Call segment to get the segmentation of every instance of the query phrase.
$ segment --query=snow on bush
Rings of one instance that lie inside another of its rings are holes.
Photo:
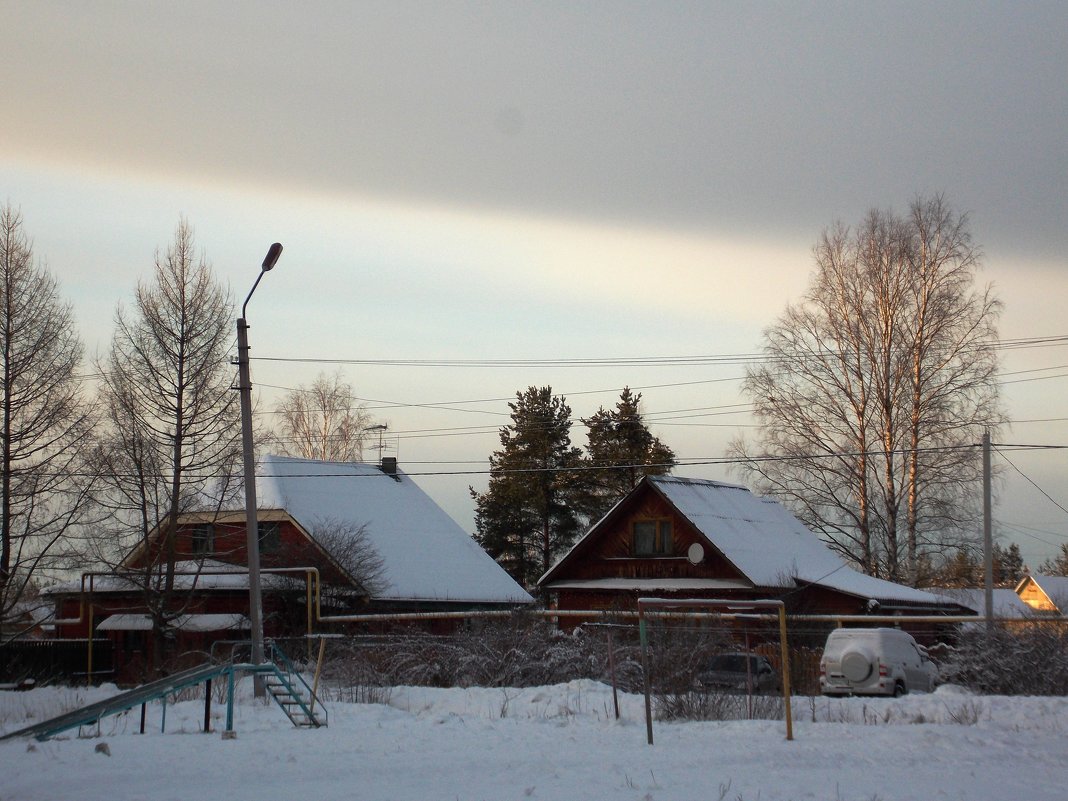
[[[331,643],[323,676],[330,686],[337,688],[357,685],[382,687],[402,685],[444,687],[526,687],[560,683],[583,678],[606,680],[610,674],[607,639],[580,631],[573,634],[564,633],[548,622],[519,615],[504,621],[487,621],[455,634],[446,636],[412,632],[356,637]],[[613,649],[617,674],[631,684],[640,682],[641,671],[633,646],[625,644]]]
[[[989,632],[983,627],[963,631],[955,645],[940,649],[940,676],[943,681],[966,687],[977,693],[1004,695],[1038,695],[1061,696],[1068,694],[1068,631],[1061,624],[1036,622],[1016,627],[996,627]]]

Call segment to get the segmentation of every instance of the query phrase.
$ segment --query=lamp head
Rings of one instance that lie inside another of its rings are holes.
[[[270,271],[275,265],[282,251],[283,247],[281,244],[276,242],[271,245],[268,252],[263,261],[262,266],[262,272]]]

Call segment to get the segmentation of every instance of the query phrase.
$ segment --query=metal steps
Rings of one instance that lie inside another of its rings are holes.
[[[328,714],[297,668],[273,641],[269,646],[273,671],[265,674],[265,687],[267,691],[295,726],[305,728],[317,728],[327,725]]]

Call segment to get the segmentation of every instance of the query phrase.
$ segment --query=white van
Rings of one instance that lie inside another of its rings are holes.
[[[911,691],[932,692],[937,678],[937,669],[924,650],[907,632],[890,628],[839,628],[829,634],[820,663],[820,691],[826,695],[886,695],[899,696]]]

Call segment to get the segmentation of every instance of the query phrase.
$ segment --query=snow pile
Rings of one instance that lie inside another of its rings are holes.
[[[219,703],[212,708],[213,733],[202,735],[203,700],[168,704],[166,734],[160,734],[161,708],[149,707],[147,735],[137,735],[138,711],[102,722],[98,736],[35,742],[24,740],[0,742],[0,797],[5,801],[72,799],[119,801],[206,798],[261,801],[278,798],[350,799],[539,800],[645,801],[823,799],[830,801],[932,799],[1003,799],[1025,793],[1031,801],[1061,801],[1068,778],[1061,739],[1068,726],[1068,698],[976,696],[952,687],[899,699],[795,699],[794,741],[786,741],[783,721],[655,723],[655,745],[647,745],[641,695],[620,694],[620,719],[615,718],[611,688],[590,680],[522,689],[385,687],[381,704],[331,703],[329,729],[297,730],[275,708],[253,701],[247,681],[235,710],[236,740],[221,739],[225,710]],[[24,693],[0,693],[0,727],[7,731],[25,724],[27,715],[40,717],[75,699],[92,700],[109,690],[80,691],[44,688]]]

